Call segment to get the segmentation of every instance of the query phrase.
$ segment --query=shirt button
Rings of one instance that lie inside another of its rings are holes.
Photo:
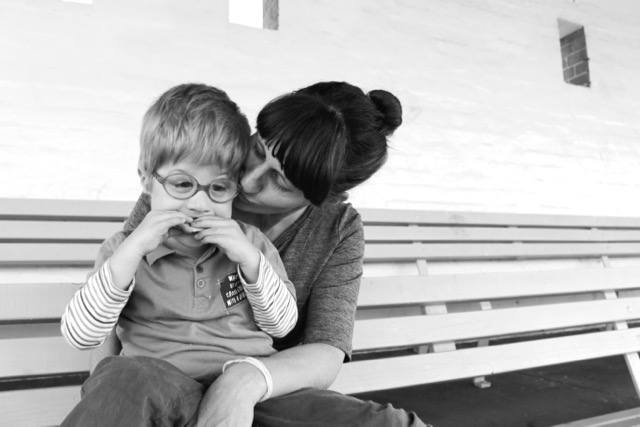
[[[199,273],[202,273],[203,271],[203,267],[201,265],[197,265],[196,267],[196,271]]]
[[[198,288],[203,288],[205,285],[205,281],[201,279],[197,281],[196,284]]]

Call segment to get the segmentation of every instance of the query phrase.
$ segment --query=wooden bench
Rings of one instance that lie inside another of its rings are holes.
[[[480,387],[490,386],[485,376],[537,367],[624,354],[637,392],[640,384],[640,328],[628,328],[629,322],[640,320],[640,218],[609,218],[574,216],[368,210],[362,210],[366,235],[365,272],[360,291],[353,345],[356,360],[345,365],[331,388],[349,394],[469,378]],[[572,426],[623,426],[640,425],[640,409],[575,422]]]
[[[627,329],[627,324],[640,318],[640,219],[547,215],[401,211],[362,209],[366,237],[365,274],[361,289],[354,340],[355,361],[345,365],[332,388],[348,394],[473,377],[479,386],[489,386],[486,375],[612,355],[625,355],[636,385],[639,371],[640,329]],[[56,426],[79,399],[79,386],[88,374],[88,353],[70,348],[59,334],[59,319],[64,307],[86,276],[101,241],[120,228],[133,203],[0,199],[0,402],[1,426]],[[638,411],[628,411],[615,418],[640,419]]]

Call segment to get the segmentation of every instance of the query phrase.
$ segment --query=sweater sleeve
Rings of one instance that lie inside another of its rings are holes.
[[[79,349],[88,349],[100,346],[106,339],[113,329],[123,308],[126,304],[133,289],[133,281],[127,290],[120,290],[113,283],[109,258],[115,249],[112,245],[114,240],[121,240],[112,238],[104,243],[100,250],[96,264],[98,270],[91,274],[82,288],[75,293],[73,298],[66,306],[61,322],[61,332],[69,344]]]
[[[298,314],[295,297],[292,291],[293,287],[286,277],[282,278],[276,272],[270,263],[266,259],[261,251],[258,281],[254,284],[247,283],[243,276],[239,266],[237,270],[253,312],[255,321],[258,327],[266,333],[274,337],[283,337],[292,330],[298,320]]]
[[[124,224],[124,230],[129,233],[136,229],[138,226],[144,219],[151,209],[150,199],[150,195],[142,192]]]
[[[341,349],[345,354],[345,361],[351,360],[352,340],[358,294],[363,268],[364,242],[364,233],[361,219],[357,211],[347,204],[336,204],[312,209],[308,217],[301,226],[276,241],[289,275],[296,288],[300,320],[294,329],[286,338],[274,342],[274,346],[278,351],[301,344],[322,343]]]

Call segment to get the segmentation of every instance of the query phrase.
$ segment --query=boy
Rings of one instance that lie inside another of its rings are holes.
[[[222,371],[225,363],[250,362],[262,372],[267,383],[266,399],[270,393],[270,379],[267,369],[255,358],[238,359],[238,356],[266,356],[274,353],[271,336],[283,337],[293,328],[298,318],[293,285],[288,280],[277,250],[258,229],[230,219],[233,200],[239,190],[237,182],[249,143],[250,132],[247,120],[224,92],[206,85],[184,84],[173,88],[163,94],[144,115],[140,143],[139,173],[144,190],[150,193],[151,211],[136,230],[128,235],[122,230],[103,242],[95,266],[96,270],[67,306],[61,322],[62,333],[70,344],[81,349],[94,348],[102,344],[114,327],[122,346],[121,356],[130,356],[146,363],[146,358],[168,362],[199,383],[208,386]],[[103,374],[99,365],[92,377]]]

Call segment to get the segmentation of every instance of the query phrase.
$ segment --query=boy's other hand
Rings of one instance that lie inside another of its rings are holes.
[[[255,283],[258,278],[258,272],[260,260],[259,251],[246,236],[236,221],[232,219],[224,218],[213,216],[203,216],[194,220],[190,225],[191,227],[202,230],[195,233],[194,237],[206,243],[217,245],[226,255],[230,260],[238,264],[249,283]]]
[[[150,211],[141,223],[131,234],[128,238],[129,244],[133,246],[138,253],[143,256],[153,251],[162,243],[173,235],[183,232],[173,227],[180,227],[191,222],[192,218],[178,211]]]

